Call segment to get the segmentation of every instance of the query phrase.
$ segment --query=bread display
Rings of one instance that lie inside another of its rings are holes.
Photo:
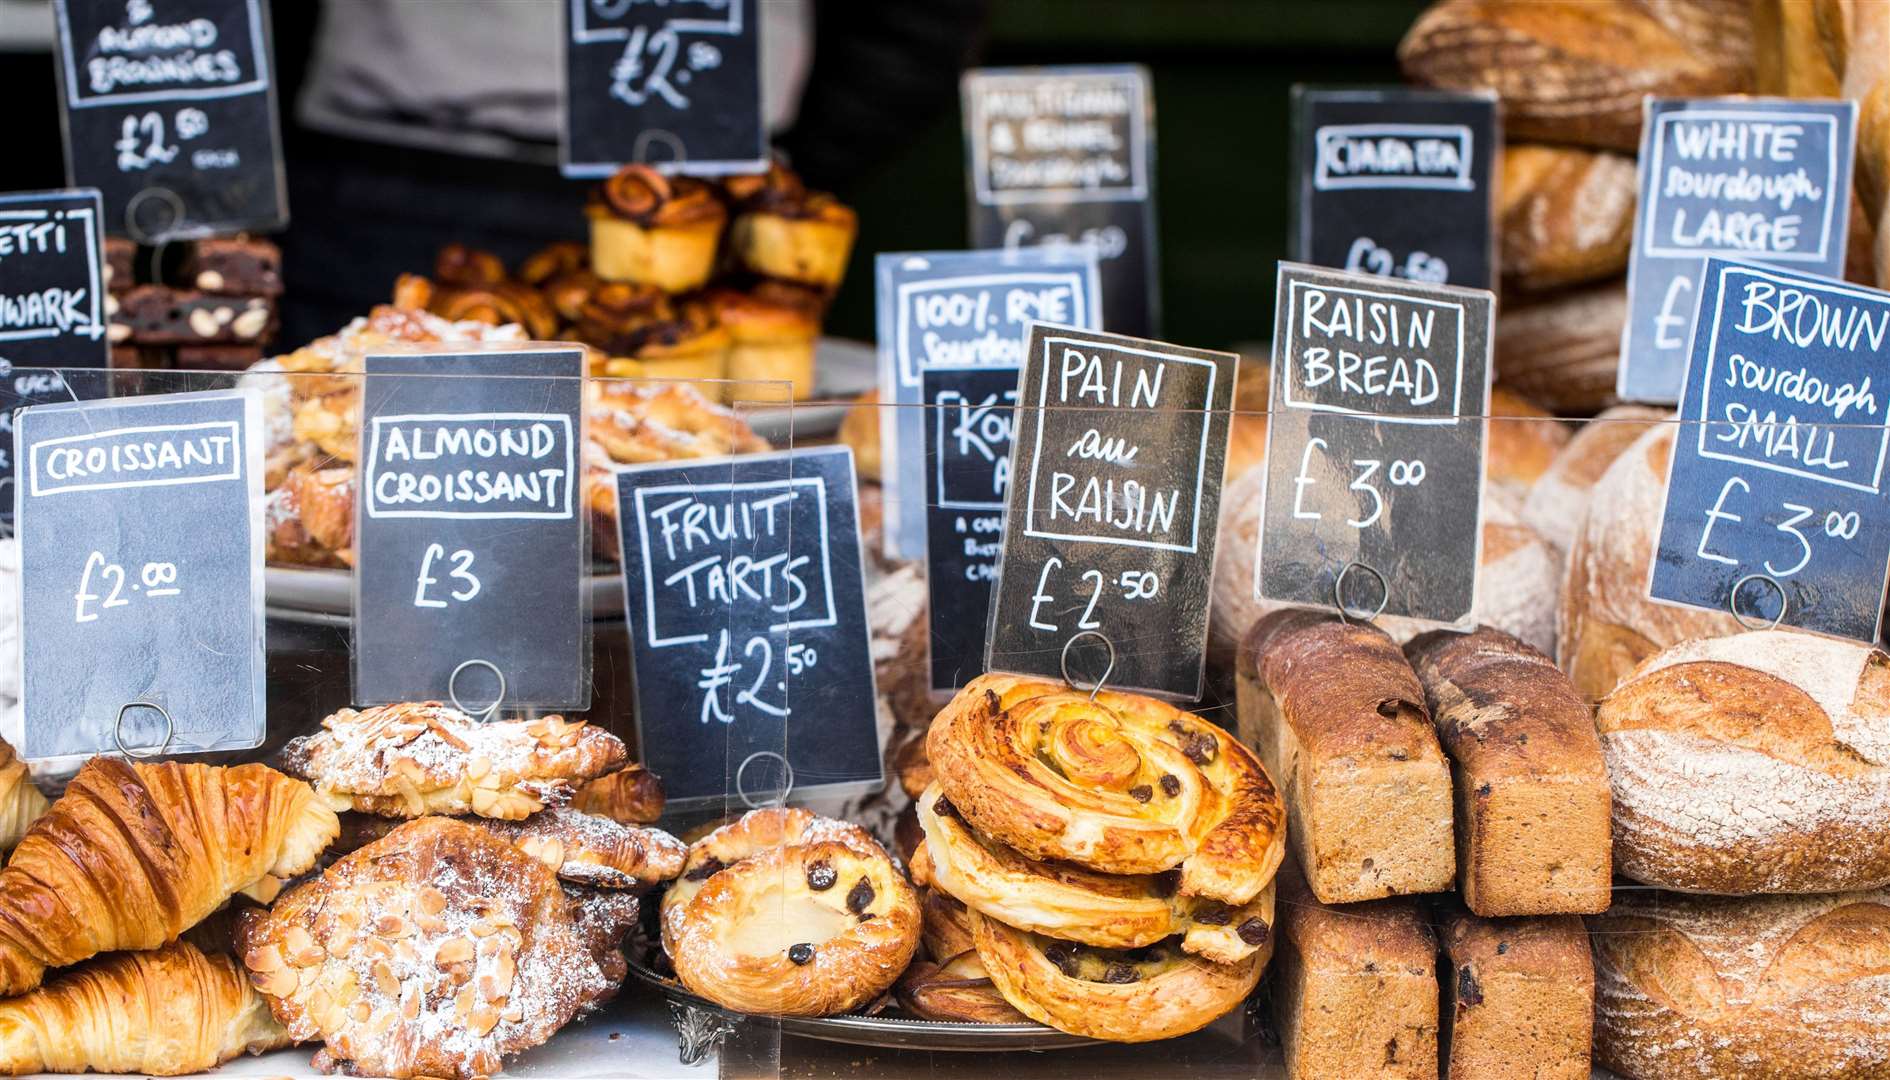
[[[680,881],[665,893],[662,903],[662,941],[681,982],[694,992],[728,1008],[771,1015],[822,1016],[849,1011],[885,993],[904,970],[920,944],[921,916],[916,894],[877,843],[858,827],[797,809],[767,808],[753,811],[691,845]]]
[[[1351,1080],[1366,1076],[1412,1080],[1434,1080],[1438,1075],[1439,1000],[1436,939],[1413,900],[1386,899],[1335,907],[1321,902],[1308,888],[1296,864],[1282,869],[1280,889],[1280,929],[1271,1000],[1288,1080]]]
[[[1547,656],[1501,631],[1483,628],[1467,635],[1442,630],[1420,636],[1406,647],[1451,766],[1459,888],[1466,906],[1483,917],[1599,912],[1608,908],[1611,886],[1610,805],[1609,778],[1588,706]]]
[[[1522,289],[1542,290],[1604,279],[1626,271],[1637,197],[1637,171],[1633,157],[1611,151],[1513,142],[1504,149],[1498,194],[1502,272],[1507,281]]]
[[[1656,603],[1646,595],[1658,534],[1676,425],[1655,425],[1622,451],[1593,485],[1581,526],[1569,550],[1558,604],[1556,658],[1585,700],[1596,701],[1607,695],[1642,659],[1665,647],[1690,638],[1721,636],[1743,629],[1730,613]]]
[[[1444,919],[1439,930],[1443,954],[1440,976],[1445,995],[1442,1006],[1443,1042],[1447,1049],[1445,1075],[1453,1080],[1506,1080],[1513,1077],[1533,1077],[1539,1080],[1590,1080],[1595,1006],[1595,974],[1584,927],[1579,917],[1565,916],[1490,919],[1459,913]]]
[[[1606,409],[1581,427],[1529,489],[1520,513],[1525,523],[1565,553],[1573,547],[1595,485],[1611,463],[1649,427],[1673,416],[1668,410],[1648,406],[1622,405]]]
[[[40,988],[0,1002],[0,1074],[15,1076],[43,1073],[136,1073],[154,1076],[174,1076],[206,1071],[246,1053],[255,1054],[291,1046],[291,1040],[237,964],[225,955],[210,956],[181,940],[151,951],[116,953],[57,976]]]
[[[152,950],[172,941],[241,892],[267,903],[286,881],[310,869],[339,829],[336,817],[307,785],[258,763],[226,767],[169,763],[129,763],[99,756],[82,767],[58,800],[30,827],[0,874],[0,996],[15,996],[38,987],[47,969],[67,966],[113,950]]]
[[[1720,898],[1624,890],[1608,914],[1588,918],[1595,969],[1595,1062],[1621,1076],[1662,1080],[1859,1080],[1890,1074],[1890,1010],[1884,1003],[1890,970],[1890,895],[1878,892],[1796,897]]]
[[[1732,894],[1837,892],[1890,885],[1890,655],[1859,644],[1789,631],[1758,631],[1676,644],[1646,659],[1602,701],[1596,719],[1614,790],[1615,859],[1618,872],[1646,884],[1691,892]]]
[[[1424,690],[1396,643],[1381,631],[1315,611],[1286,609],[1259,620],[1242,643],[1237,673],[1241,740],[1257,747],[1270,775],[1278,777],[1287,803],[1288,834],[1311,891],[1327,904],[1448,890],[1455,876],[1451,776],[1426,707]]]

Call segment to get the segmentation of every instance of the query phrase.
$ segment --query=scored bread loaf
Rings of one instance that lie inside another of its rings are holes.
[[[1451,1080],[1509,1080],[1523,1076],[1536,1080],[1590,1080],[1595,980],[1586,931],[1581,920],[1573,915],[1493,919],[1455,912],[1442,921],[1444,1007],[1441,1016],[1448,1059],[1445,1075]]]
[[[1796,897],[1718,898],[1626,891],[1607,914],[1588,918],[1596,978],[1596,1062],[1622,1076],[1658,1080],[1870,1080],[1890,1075],[1890,895],[1878,892]]]
[[[1525,290],[1540,290],[1607,278],[1626,271],[1637,195],[1637,173],[1634,157],[1616,152],[1534,144],[1510,144],[1503,150],[1499,216],[1502,270],[1506,282]]]
[[[1673,416],[1668,410],[1639,405],[1620,405],[1604,410],[1576,433],[1529,491],[1521,511],[1522,520],[1565,553],[1572,547],[1594,485],[1612,462],[1651,425]]]
[[[1286,1080],[1356,1080],[1363,1077],[1435,1080],[1438,1075],[1438,996],[1435,937],[1413,901],[1401,898],[1332,907],[1316,899],[1290,856],[1278,874],[1278,941],[1275,949],[1272,1002],[1283,1051]]]
[[[1611,882],[1609,782],[1590,712],[1567,679],[1545,655],[1501,631],[1482,628],[1468,635],[1439,630],[1415,638],[1405,650],[1420,678],[1442,744],[1450,760],[1456,804],[1455,829],[1459,887],[1467,907],[1485,917],[1600,912],[1608,907]]]
[[[1286,793],[1289,840],[1312,890],[1323,902],[1340,903],[1448,889],[1455,874],[1450,775],[1425,706],[1422,687],[1396,644],[1381,631],[1316,611],[1295,609],[1269,615],[1256,624],[1243,643],[1238,666],[1238,718],[1240,739],[1258,750],[1269,773]]]
[[[1486,498],[1518,512],[1531,487],[1547,470],[1572,437],[1573,430],[1548,411],[1527,398],[1505,387],[1492,387],[1486,439]]]
[[[1647,597],[1648,580],[1659,532],[1675,424],[1658,424],[1645,432],[1612,462],[1593,487],[1581,526],[1568,553],[1557,613],[1557,659],[1585,700],[1595,701],[1606,695],[1639,661],[1667,646],[1688,639],[1737,633],[1742,627],[1729,613],[1657,603]]]
[[[1628,314],[1625,277],[1616,277],[1592,284],[1554,291],[1504,305],[1496,324],[1494,348],[1497,377],[1510,387],[1562,415],[1591,413],[1615,403],[1621,334]]]
[[[1861,644],[1788,631],[1758,631],[1677,644],[1647,659],[1600,704],[1597,722],[1614,792],[1615,861],[1619,872],[1644,883],[1684,891],[1729,894],[1844,891],[1890,885],[1890,656]]]

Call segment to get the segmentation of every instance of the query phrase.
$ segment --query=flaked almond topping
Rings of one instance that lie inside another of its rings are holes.
[[[473,923],[470,928],[470,932],[477,938],[485,938],[495,933],[498,928],[489,922],[482,920]]]
[[[306,948],[292,955],[288,958],[291,964],[300,968],[309,967],[323,963],[327,955],[324,949],[317,945],[312,944]]]
[[[426,886],[421,889],[417,897],[417,910],[430,915],[438,915],[444,912],[448,903],[447,897],[442,890],[431,886]]]
[[[391,1029],[397,1018],[397,1014],[391,1010],[375,1013],[368,1025],[369,1033],[377,1037],[384,1035]]]
[[[290,925],[285,930],[281,939],[284,955],[292,956],[309,948],[314,944],[313,939],[307,930],[298,925]]]
[[[356,1002],[348,1009],[349,1015],[356,1023],[367,1023],[373,1016],[373,1008],[365,999]]]
[[[244,957],[244,964],[253,973],[264,974],[282,970],[285,960],[283,953],[279,947],[258,947],[247,952]]]
[[[398,939],[404,937],[411,931],[407,921],[399,916],[389,914],[383,915],[376,919],[373,925],[373,931],[376,936],[386,939]]]
[[[401,1017],[410,1022],[418,1018],[423,997],[421,988],[417,982],[407,986],[401,996]]]
[[[424,933],[431,935],[443,933],[447,925],[442,917],[422,912],[417,912],[411,917],[415,927]]]
[[[297,989],[299,981],[295,975],[286,969],[279,969],[274,971],[252,971],[250,977],[252,985],[261,993],[277,998],[291,997]]]
[[[435,961],[440,967],[471,961],[474,957],[474,946],[472,940],[467,938],[454,938],[443,943],[438,949],[435,955]]]
[[[491,773],[492,769],[492,761],[483,754],[476,754],[469,759],[466,769],[466,775],[470,780],[477,782]]]
[[[480,1005],[475,986],[467,985],[456,994],[454,1000],[454,1011],[463,1020],[469,1018],[472,1011]]]
[[[377,961],[370,970],[376,988],[381,994],[390,998],[396,997],[400,991],[400,984],[390,965],[383,961]]]
[[[473,1010],[468,1018],[468,1026],[474,1035],[482,1037],[488,1034],[499,1022],[499,1013],[494,1009],[488,1006],[482,1006]]]

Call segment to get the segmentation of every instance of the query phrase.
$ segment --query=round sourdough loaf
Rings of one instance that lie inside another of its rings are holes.
[[[1731,614],[1657,603],[1647,598],[1647,586],[1658,535],[1675,424],[1659,424],[1645,432],[1612,463],[1593,487],[1585,516],[1568,553],[1557,613],[1556,658],[1586,700],[1594,701],[1606,695],[1638,662],[1668,645],[1691,638],[1737,633],[1741,628]]]
[[[1670,411],[1647,406],[1623,405],[1607,409],[1581,428],[1554,459],[1529,490],[1520,513],[1524,522],[1565,552],[1572,547],[1595,484],[1613,461],[1653,424],[1671,417]]]
[[[1757,631],[1675,644],[1645,661],[1602,702],[1596,718],[1613,793],[1613,837],[1616,872],[1650,885],[1692,892],[1728,894],[1833,892],[1890,885],[1890,656],[1864,645],[1789,631]]]
[[[1715,898],[1622,892],[1608,913],[1588,918],[1595,963],[1595,1062],[1623,1076],[1667,1080],[1864,1080],[1890,1075],[1890,895],[1877,892],[1802,897]]]
[[[1598,282],[1530,296],[1525,301],[1506,303],[1497,318],[1494,347],[1497,375],[1505,384],[1563,415],[1591,413],[1614,403],[1621,335],[1628,309],[1624,277],[1615,277]]]

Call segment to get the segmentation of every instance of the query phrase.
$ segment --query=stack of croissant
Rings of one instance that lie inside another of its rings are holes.
[[[1273,878],[1284,853],[1285,809],[1272,780],[1252,752],[1213,724],[1154,699],[1126,693],[1083,694],[1056,683],[988,674],[969,683],[935,719],[926,740],[934,781],[917,802],[924,838],[913,858],[913,877],[932,891],[924,903],[929,961],[915,966],[900,989],[907,1006],[932,1019],[994,1020],[1015,1013],[1078,1035],[1124,1042],[1168,1038],[1199,1029],[1237,1006],[1255,987],[1272,952]]]

